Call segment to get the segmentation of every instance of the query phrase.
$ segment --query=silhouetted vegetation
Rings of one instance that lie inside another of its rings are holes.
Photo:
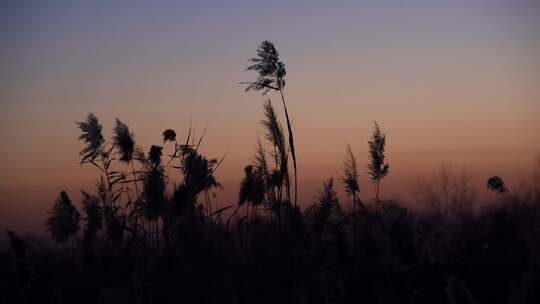
[[[285,139],[282,124],[270,100],[264,103],[262,125],[264,138],[258,140],[253,158],[244,168],[244,177],[239,183],[239,198],[237,203],[219,202],[215,192],[221,185],[215,174],[224,159],[207,157],[199,150],[205,133],[196,139],[189,124],[185,138],[171,128],[162,133],[162,144],[142,149],[127,125],[117,119],[110,141],[106,140],[100,120],[92,114],[77,124],[81,132],[81,165],[95,167],[100,175],[93,193],[82,192],[81,201],[73,203],[66,192],[61,191],[45,223],[54,243],[53,249],[30,242],[8,230],[9,252],[2,252],[0,300],[5,303],[388,303],[540,303],[540,172],[535,176],[527,189],[508,191],[501,177],[493,176],[486,181],[488,189],[504,194],[485,208],[473,210],[475,192],[468,174],[444,165],[433,177],[419,181],[416,191],[418,202],[425,207],[425,212],[414,211],[379,195],[381,181],[390,171],[385,155],[386,136],[376,123],[368,147],[369,155],[367,176],[375,187],[375,198],[362,202],[359,197],[362,181],[356,158],[350,146],[346,147],[341,181],[350,203],[339,201],[334,178],[326,179],[310,204],[297,205],[296,158],[291,126],[283,96],[285,69],[273,44],[265,40],[249,68],[260,74],[248,89],[281,92],[289,140]],[[294,178],[294,197],[289,176],[289,151],[293,160]]]
[[[498,176],[493,176],[489,178],[487,182],[487,188],[492,191],[500,193],[504,193],[504,192],[508,191],[508,190],[505,185],[503,179]]]
[[[78,211],[71,201],[66,192],[62,191],[59,197],[55,202],[47,220],[47,225],[52,238],[58,243],[64,243],[79,230],[79,223],[80,215]]]
[[[385,148],[386,138],[384,133],[382,133],[377,123],[375,123],[373,133],[371,139],[368,143],[369,145],[369,150],[370,162],[368,166],[368,172],[370,176],[371,181],[375,184],[376,202],[376,209],[378,212],[379,200],[379,193],[381,180],[389,173],[389,164],[385,162]]]
[[[257,80],[253,82],[248,82],[249,85],[246,89],[246,91],[252,90],[263,91],[263,96],[271,90],[280,92],[285,114],[287,124],[289,147],[293,161],[294,175],[294,205],[297,206],[297,194],[298,190],[297,183],[297,162],[292,127],[284,97],[283,90],[285,86],[285,80],[284,78],[286,74],[285,65],[279,58],[279,54],[272,42],[268,41],[263,41],[257,50],[257,56],[249,60],[253,63],[246,69],[255,71],[259,74]]]

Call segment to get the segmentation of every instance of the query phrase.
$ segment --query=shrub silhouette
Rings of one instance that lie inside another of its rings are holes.
[[[429,211],[441,218],[455,217],[471,214],[472,210],[472,206],[475,200],[476,193],[471,182],[470,176],[466,170],[458,171],[448,165],[443,164],[433,176],[426,180],[424,179],[419,180],[417,187],[416,196],[417,200],[428,208]]]

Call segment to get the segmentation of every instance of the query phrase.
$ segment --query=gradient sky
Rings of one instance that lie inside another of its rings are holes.
[[[116,116],[127,123],[135,133],[137,142],[146,149],[152,144],[160,142],[162,129],[172,128],[185,137],[190,117],[198,134],[207,126],[208,130],[202,149],[208,156],[219,157],[227,152],[227,158],[217,174],[225,189],[217,195],[223,203],[235,203],[243,166],[251,160],[261,126],[263,96],[254,92],[245,93],[237,82],[251,80],[256,76],[243,70],[263,39],[272,40],[276,44],[287,67],[286,96],[293,121],[299,161],[300,201],[307,205],[324,178],[340,175],[341,161],[346,143],[351,144],[363,173],[367,162],[367,145],[373,122],[378,121],[387,136],[387,155],[392,169],[382,186],[383,198],[398,198],[407,203],[417,177],[431,174],[443,163],[468,168],[480,193],[484,193],[484,182],[490,175],[499,174],[511,185],[517,185],[528,176],[540,147],[540,2],[515,0],[501,1],[425,1],[1,1],[0,7],[0,229],[42,232],[45,214],[60,191],[65,189],[77,203],[81,200],[79,190],[93,191],[98,174],[93,168],[79,166],[78,152],[81,148],[75,123],[92,111],[101,119],[108,137]],[[369,199],[374,193],[364,173],[361,177],[362,198]],[[282,116],[278,96],[269,94]]]

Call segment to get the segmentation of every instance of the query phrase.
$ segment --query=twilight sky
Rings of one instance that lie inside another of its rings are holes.
[[[217,174],[225,189],[217,195],[222,203],[235,203],[243,168],[252,158],[261,125],[263,96],[255,92],[245,93],[238,82],[252,80],[256,75],[243,71],[262,39],[274,41],[287,67],[287,85],[285,92],[292,118],[299,162],[300,200],[304,205],[310,203],[322,180],[331,176],[339,177],[345,144],[351,144],[363,173],[367,162],[367,142],[375,119],[387,135],[387,155],[392,171],[382,184],[382,197],[398,199],[410,204],[416,178],[430,175],[443,163],[469,169],[480,195],[485,194],[484,183],[489,175],[500,174],[512,187],[527,178],[540,151],[540,2],[533,0],[427,1],[17,1],[1,1],[0,6],[0,224],[0,229],[42,232],[45,214],[60,191],[66,189],[75,202],[80,203],[80,190],[93,192],[98,173],[92,168],[78,165],[78,153],[81,148],[75,123],[91,112],[99,117],[109,137],[116,116],[130,126],[139,145],[145,148],[160,143],[162,130],[172,128],[185,137],[190,117],[198,135],[208,126],[202,151],[213,157],[228,156]],[[373,198],[373,190],[364,173],[361,177],[362,199]],[[269,94],[281,116],[283,112],[277,95]]]

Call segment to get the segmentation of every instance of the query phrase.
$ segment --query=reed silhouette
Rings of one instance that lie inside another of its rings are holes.
[[[540,160],[527,188],[512,187],[510,192],[500,176],[489,177],[486,185],[496,199],[484,208],[474,209],[475,191],[468,174],[444,165],[434,176],[418,181],[417,201],[425,207],[423,212],[406,208],[399,202],[384,199],[379,193],[382,179],[389,174],[389,165],[385,157],[386,137],[376,122],[367,148],[369,153],[367,177],[375,187],[375,198],[362,202],[359,197],[363,176],[351,147],[346,146],[341,178],[327,178],[310,204],[298,205],[296,158],[291,124],[283,95],[285,69],[273,44],[265,40],[248,69],[258,72],[260,77],[247,88],[264,92],[280,91],[288,134],[287,141],[279,116],[269,99],[264,104],[261,124],[265,136],[257,140],[254,156],[245,167],[238,189],[239,198],[237,203],[222,202],[213,191],[222,187],[215,174],[226,157],[214,158],[204,155],[200,149],[206,131],[197,138],[193,133],[190,121],[185,139],[173,129],[163,130],[161,145],[152,145],[146,150],[139,147],[129,127],[117,118],[108,141],[97,117],[91,113],[77,125],[81,133],[81,165],[95,167],[100,174],[94,193],[81,192],[81,201],[72,200],[64,190],[52,205],[46,225],[54,246],[46,246],[7,230],[9,249],[0,251],[0,303],[388,303],[540,303]],[[339,200],[335,189],[342,185],[351,204]],[[289,169],[289,152],[293,162],[294,186],[292,190]],[[173,176],[179,181],[172,185],[168,182]]]
[[[246,69],[255,71],[259,74],[256,81],[252,82],[246,82],[250,85],[246,89],[246,91],[252,90],[259,91],[263,91],[263,95],[267,94],[270,90],[279,91],[282,101],[284,109],[287,125],[289,145],[293,162],[294,174],[294,205],[297,206],[297,194],[298,190],[297,175],[297,163],[292,126],[285,101],[283,90],[285,86],[285,80],[284,78],[286,74],[285,65],[279,58],[279,54],[272,42],[268,41],[263,41],[257,50],[257,57],[251,58],[250,60],[253,64]]]
[[[52,238],[58,243],[63,243],[72,238],[75,233],[79,230],[79,225],[80,213],[72,203],[66,192],[62,191],[54,204],[49,217],[47,220],[47,226]]]
[[[505,185],[503,179],[498,176],[493,176],[489,178],[487,182],[487,188],[495,192],[502,193],[507,192],[508,190]]]
[[[389,164],[385,162],[385,148],[386,138],[385,134],[381,131],[377,123],[375,121],[373,132],[371,139],[368,143],[369,145],[369,150],[370,162],[368,166],[368,172],[370,176],[371,181],[375,184],[376,202],[376,211],[378,211],[379,201],[379,193],[381,180],[389,173]]]

